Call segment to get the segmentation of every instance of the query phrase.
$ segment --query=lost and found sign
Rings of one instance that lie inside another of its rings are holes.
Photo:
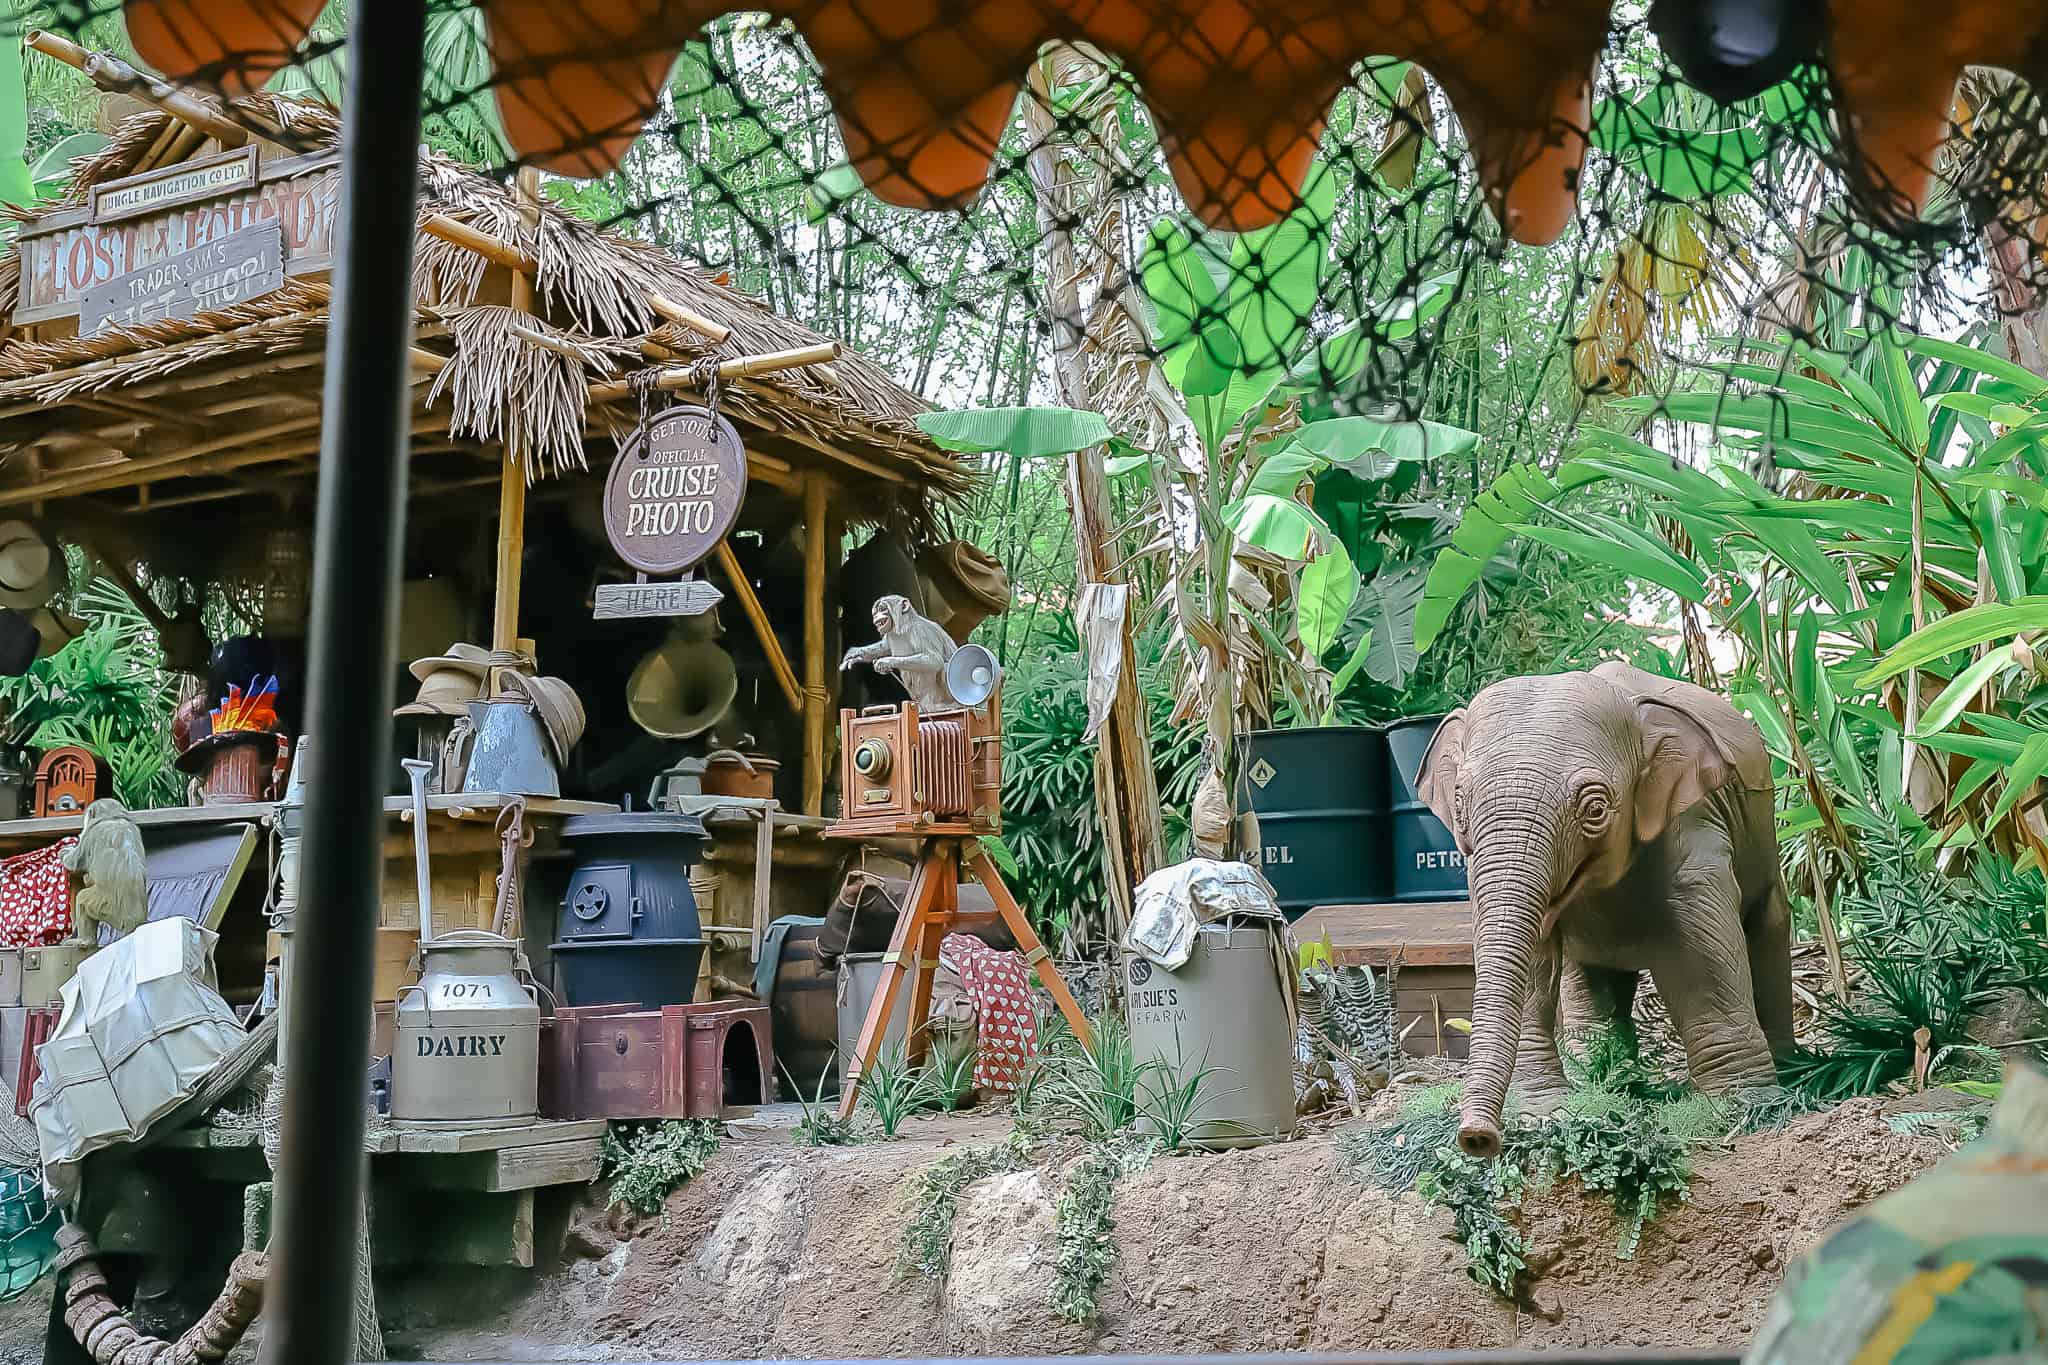
[[[130,326],[164,319],[189,318],[200,312],[231,307],[280,288],[285,280],[280,227],[274,221],[237,231],[91,287],[80,297],[79,332],[87,336],[109,326]]]
[[[625,564],[645,574],[676,575],[699,564],[731,530],[744,499],[747,483],[745,450],[732,424],[705,408],[687,405],[671,408],[651,418],[625,442],[608,473],[603,510],[608,540]],[[705,610],[691,593],[677,595],[673,615]]]

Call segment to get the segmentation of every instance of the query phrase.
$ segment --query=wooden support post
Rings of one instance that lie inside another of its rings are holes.
[[[524,452],[507,447],[501,462],[499,516],[496,550],[492,650],[512,652],[518,647],[527,485],[527,470]],[[538,221],[538,172],[529,167],[519,170],[514,190],[529,221]],[[536,304],[531,276],[517,270],[512,272],[511,305],[521,312],[532,313]],[[499,680],[491,678],[493,694]]]
[[[734,593],[754,628],[771,668],[792,710],[802,714],[803,704],[795,675],[762,605],[727,542],[721,539],[715,553]]]
[[[804,566],[804,693],[802,713],[804,742],[802,800],[805,815],[819,816],[822,810],[830,697],[826,677],[826,565],[828,548],[832,539],[826,479],[818,473],[806,473],[803,482]]]

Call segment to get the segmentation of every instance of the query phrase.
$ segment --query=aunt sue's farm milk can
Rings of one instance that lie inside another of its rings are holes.
[[[394,1121],[430,1125],[489,1126],[525,1123],[536,1120],[540,1013],[531,985],[519,980],[522,955],[515,941],[487,931],[463,929],[421,943],[421,982],[402,991],[397,1001],[391,1111]]]

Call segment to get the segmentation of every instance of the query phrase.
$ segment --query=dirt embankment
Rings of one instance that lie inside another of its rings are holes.
[[[1329,1134],[1248,1152],[1159,1160],[1116,1187],[1116,1265],[1101,1295],[1102,1320],[1088,1328],[1061,1321],[1048,1306],[1056,1248],[1053,1212],[1067,1173],[1059,1160],[969,1186],[955,1220],[950,1271],[942,1283],[897,1273],[914,1174],[966,1144],[997,1140],[1000,1125],[966,1118],[912,1124],[904,1141],[846,1149],[811,1151],[765,1137],[731,1140],[705,1175],[675,1194],[658,1218],[625,1218],[589,1204],[572,1222],[565,1261],[490,1322],[413,1319],[393,1343],[437,1359],[768,1357],[1593,1346],[1740,1346],[1757,1323],[1787,1264],[1850,1211],[1909,1179],[1945,1154],[1940,1139],[1896,1134],[1877,1101],[1860,1101],[1700,1156],[1690,1201],[1653,1222],[1632,1261],[1617,1261],[1610,1207],[1567,1186],[1526,1196],[1523,1222],[1540,1277],[1533,1311],[1514,1309],[1468,1279],[1446,1212],[1367,1186],[1345,1167]]]

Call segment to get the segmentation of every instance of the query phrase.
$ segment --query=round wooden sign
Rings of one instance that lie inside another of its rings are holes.
[[[603,509],[607,535],[616,553],[628,566],[648,574],[676,574],[697,564],[725,537],[737,518],[747,488],[746,459],[739,435],[730,423],[705,408],[685,405],[664,410],[634,432],[621,447],[607,477]]]

